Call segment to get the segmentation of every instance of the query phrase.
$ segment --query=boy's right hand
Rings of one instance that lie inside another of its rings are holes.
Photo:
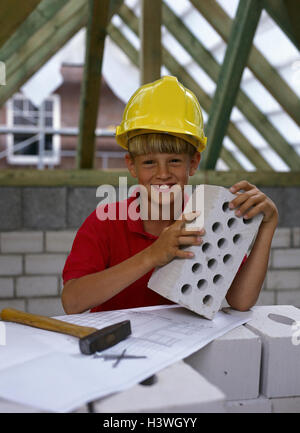
[[[189,214],[183,214],[181,219],[164,229],[157,240],[149,247],[149,252],[155,267],[158,266],[162,266],[170,262],[174,257],[185,258],[191,258],[195,256],[192,252],[180,249],[180,246],[195,245],[200,245],[203,241],[201,237],[205,234],[204,228],[186,230],[184,227],[186,222],[189,222],[196,218],[199,214],[196,212],[192,212]]]

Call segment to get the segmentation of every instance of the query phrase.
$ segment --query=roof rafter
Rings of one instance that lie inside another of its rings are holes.
[[[291,117],[300,127],[300,99],[292,90],[286,82],[257,49],[252,45],[247,65],[254,75],[271,94],[282,107]],[[232,24],[232,20],[215,0],[207,0],[203,1],[195,0],[190,0],[193,5],[222,38],[226,43],[228,41]]]
[[[165,49],[163,49],[163,64],[169,69],[172,74],[177,76],[180,80],[196,94],[201,104],[206,112],[209,112],[211,103],[211,99],[188,73],[179,64],[169,52]],[[255,167],[255,161],[258,157],[261,165],[261,169],[268,170],[273,170],[271,166],[269,166],[259,153],[249,142],[246,138],[232,122],[230,122],[228,130],[228,136],[245,155]],[[138,56],[137,50],[131,45],[118,29],[110,25],[108,31],[109,34],[116,44],[120,46],[123,51],[128,55],[133,64],[139,67]],[[123,5],[120,10],[119,14],[121,18],[130,29],[138,36],[138,19],[135,15],[134,12],[125,5]],[[231,169],[236,169],[238,163],[241,169],[244,169],[237,160],[234,167],[227,157],[229,152],[225,149],[224,154],[222,149],[221,157]]]
[[[263,0],[263,5],[266,10],[273,19],[289,38],[293,44],[297,47],[298,51],[300,48],[300,35],[299,22],[300,6],[298,0]]]
[[[10,0],[1,2],[0,17],[1,26],[0,27],[0,47],[4,44],[21,24],[30,14],[37,6],[41,0],[27,0],[20,5],[20,0]]]
[[[270,145],[290,167],[295,168],[300,166],[300,158],[294,149],[282,136],[279,132],[268,119],[242,90],[239,90],[236,100],[236,105],[244,115],[253,125]],[[219,78],[221,67],[210,52],[204,48],[200,41],[197,39],[187,27],[174,13],[165,3],[163,9],[163,22],[168,30],[177,40],[196,62],[208,75],[213,81],[217,82]],[[255,166],[260,169],[270,169],[270,165],[263,159],[258,151],[258,156],[252,160]]]
[[[3,86],[0,97],[0,106],[9,98],[42,66],[74,35],[86,24],[87,18],[87,5],[85,0],[70,0],[55,16],[45,23],[45,25],[32,35],[8,60],[6,64],[7,85]]]
[[[140,38],[141,42],[140,59],[140,84],[145,84],[151,82],[160,78],[161,64],[161,28],[162,6],[162,0],[145,0],[141,0]]]
[[[110,0],[104,0],[101,2],[98,0],[89,0],[89,11],[86,40],[86,51],[84,69],[84,73],[81,91],[79,131],[79,138],[77,148],[77,168],[93,168],[95,149],[95,132],[97,121],[98,109],[99,105],[102,70],[102,64],[107,25],[110,5]]]

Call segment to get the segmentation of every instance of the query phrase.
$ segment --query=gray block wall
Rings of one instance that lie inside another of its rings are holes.
[[[101,200],[96,194],[96,187],[1,187],[0,195],[0,308],[12,307],[38,314],[52,315],[63,314],[60,298],[62,284],[61,273],[76,231]],[[300,216],[299,187],[269,187],[260,189],[268,195],[278,207],[280,220],[273,240],[267,275],[257,305],[288,304],[300,307]]]

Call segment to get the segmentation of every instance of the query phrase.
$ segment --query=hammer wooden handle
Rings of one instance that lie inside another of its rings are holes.
[[[1,315],[1,319],[4,321],[14,322],[46,330],[53,331],[61,333],[70,335],[81,338],[86,336],[92,333],[97,331],[98,329],[90,327],[81,326],[69,323],[59,320],[47,317],[24,312],[14,309],[8,308],[2,310]]]

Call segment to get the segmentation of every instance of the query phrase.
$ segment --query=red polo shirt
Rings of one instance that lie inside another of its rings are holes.
[[[64,284],[68,280],[81,277],[85,275],[98,272],[118,264],[138,253],[152,244],[158,237],[144,231],[143,224],[141,218],[135,221],[129,218],[122,220],[118,219],[119,213],[120,202],[107,205],[103,208],[105,213],[109,211],[116,214],[116,219],[98,220],[96,210],[90,214],[78,231],[73,243],[72,249],[66,261],[63,271],[63,278]],[[140,307],[147,306],[167,304],[173,303],[147,287],[147,284],[154,268],[143,276],[109,300],[91,310],[92,312],[99,311]],[[131,197],[127,200],[123,201],[128,207],[135,197]]]
[[[125,219],[119,219],[119,215],[120,203],[127,208],[136,197],[133,196],[123,202],[118,202],[107,205],[101,205],[106,214],[108,210],[117,216],[115,220],[108,219],[102,220],[97,218],[97,210],[93,211],[84,222],[76,234],[71,251],[66,261],[63,271],[63,278],[64,284],[71,279],[79,278],[86,275],[98,272],[118,264],[138,253],[152,244],[158,237],[144,231],[142,219],[133,220],[129,218]],[[161,296],[147,287],[147,284],[154,268],[143,276],[109,300],[102,304],[92,309],[91,312],[149,306],[156,305],[171,304],[174,303]],[[245,256],[242,263],[243,264],[248,256]]]

